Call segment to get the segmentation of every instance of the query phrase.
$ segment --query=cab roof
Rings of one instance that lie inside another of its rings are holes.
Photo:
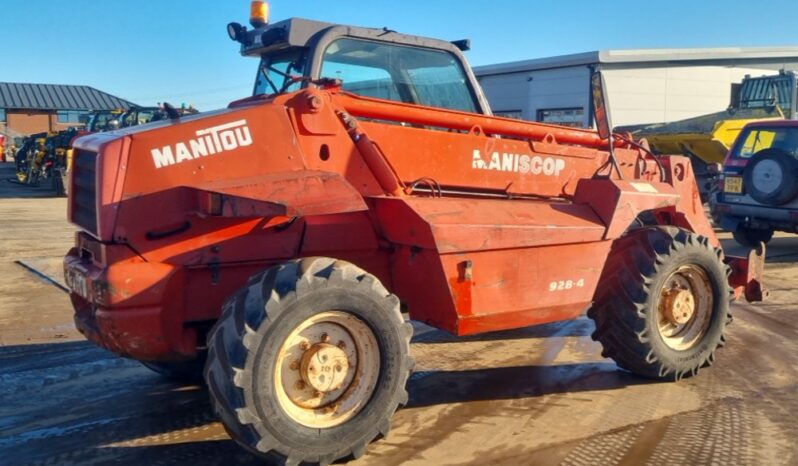
[[[370,39],[385,42],[396,43],[450,51],[460,55],[460,49],[452,43],[443,40],[402,34],[387,28],[378,29],[337,24],[299,18],[291,18],[259,28],[246,31],[240,52],[244,56],[260,57],[264,52],[290,47],[312,47],[324,36],[331,34],[343,36],[350,36]]]
[[[755,128],[770,127],[798,127],[798,120],[764,120],[760,121],[757,121],[746,124],[745,128],[750,128],[757,127]]]

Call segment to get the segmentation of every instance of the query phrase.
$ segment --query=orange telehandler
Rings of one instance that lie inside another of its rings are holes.
[[[80,230],[64,262],[78,329],[96,344],[176,377],[204,372],[214,407],[231,436],[250,452],[281,463],[326,463],[362,455],[369,442],[388,433],[393,412],[408,401],[405,384],[414,365],[409,346],[412,330],[404,315],[461,336],[576,318],[586,312],[597,323],[594,336],[620,367],[645,377],[677,380],[713,363],[716,349],[724,344],[730,299],[743,295],[750,301],[761,300],[762,248],[746,257],[726,257],[704,214],[688,158],[658,158],[624,136],[494,117],[461,50],[467,45],[405,35],[386,29],[368,29],[297,19],[268,24],[259,1],[253,2],[252,29],[232,22],[227,30],[245,55],[260,58],[254,93],[222,110],[82,137],[75,144],[68,217]],[[595,93],[600,110],[602,90]]]

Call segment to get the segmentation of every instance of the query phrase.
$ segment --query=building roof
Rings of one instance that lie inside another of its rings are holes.
[[[120,108],[126,109],[136,105],[128,101],[93,88],[88,86],[76,85],[37,84],[21,83],[10,83],[0,82],[0,108],[51,110],[110,110]]]
[[[474,67],[476,76],[482,76],[577,66],[583,66],[595,64],[615,64],[694,62],[713,62],[724,61],[745,62],[790,59],[798,59],[798,46],[785,46],[781,47],[758,47],[692,48],[670,49],[621,49],[596,51],[510,62]]]

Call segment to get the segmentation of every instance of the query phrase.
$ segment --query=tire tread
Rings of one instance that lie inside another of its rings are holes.
[[[722,330],[718,341],[707,355],[693,367],[685,370],[675,367],[656,355],[649,342],[655,335],[648,335],[647,312],[657,312],[647,308],[648,296],[654,292],[652,285],[655,277],[667,262],[668,256],[684,248],[689,248],[713,254],[724,267],[727,276],[730,270],[722,261],[722,251],[711,246],[708,239],[675,227],[647,227],[634,230],[614,243],[600,279],[593,305],[587,315],[596,323],[596,329],[591,336],[593,340],[600,342],[603,348],[602,356],[611,358],[622,368],[639,375],[655,379],[672,378],[677,380],[688,375],[695,375],[700,367],[711,365],[715,358],[714,353],[717,348],[723,346],[725,336]],[[723,306],[728,316],[724,318],[724,326],[729,320],[728,306]],[[731,300],[731,289],[725,284],[727,294]]]
[[[283,448],[276,439],[261,435],[266,429],[258,429],[259,419],[246,403],[242,387],[249,381],[242,380],[247,353],[255,349],[250,347],[249,338],[264,322],[277,318],[286,307],[283,303],[313,290],[346,282],[368,293],[389,301],[393,311],[390,318],[395,319],[403,339],[404,353],[408,355],[413,326],[405,322],[400,312],[398,298],[387,291],[377,278],[348,262],[323,257],[298,259],[277,265],[252,277],[245,286],[224,305],[222,315],[208,337],[208,357],[205,373],[211,395],[212,405],[231,437],[251,452],[287,465],[309,463],[328,464],[347,457],[360,458],[371,441],[386,434],[390,427],[389,416],[383,424],[373,426],[370,433],[343,451],[321,455]],[[390,415],[407,403],[406,382],[413,370],[413,359],[407,355],[405,361],[407,368],[391,403]]]

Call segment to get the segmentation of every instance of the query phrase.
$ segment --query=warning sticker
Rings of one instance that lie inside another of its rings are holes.
[[[652,185],[648,183],[630,182],[630,184],[636,191],[646,193],[658,193],[657,189]]]

